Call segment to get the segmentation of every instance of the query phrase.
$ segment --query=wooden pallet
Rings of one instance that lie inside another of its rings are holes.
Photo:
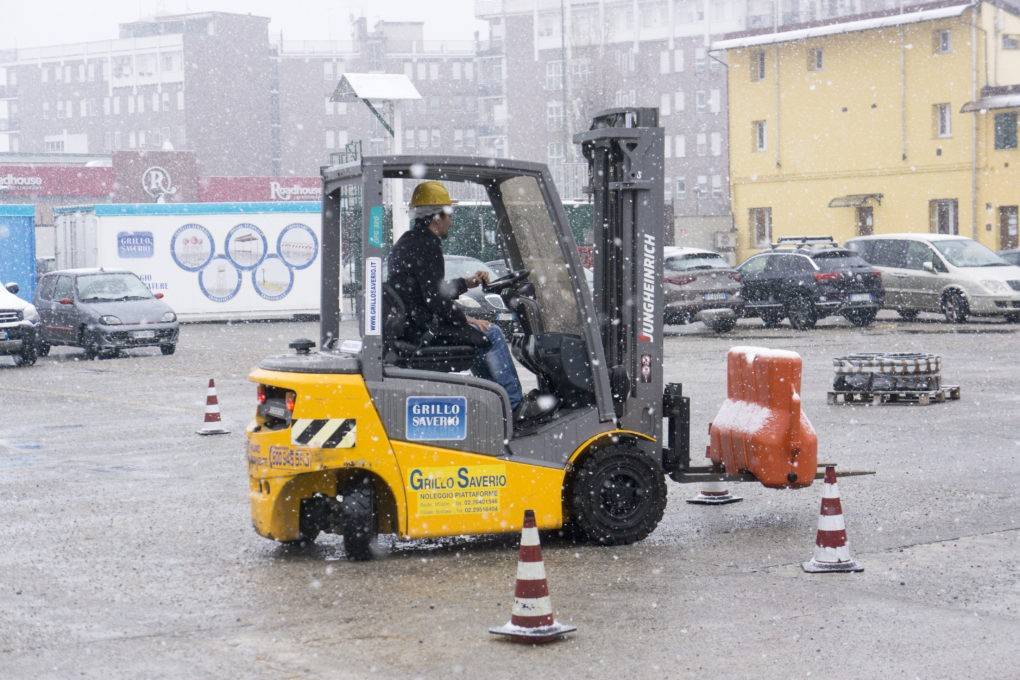
[[[827,392],[827,404],[832,405],[861,404],[882,403],[906,403],[924,405],[960,399],[960,387],[956,385],[944,385],[938,389],[926,391],[884,391],[868,392],[844,391],[837,392],[833,391]]]

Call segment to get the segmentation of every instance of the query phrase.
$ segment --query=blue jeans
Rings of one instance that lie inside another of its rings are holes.
[[[502,330],[493,322],[485,333],[491,344],[488,350],[479,350],[476,360],[471,369],[473,374],[480,378],[496,382],[507,392],[512,408],[516,408],[523,399],[522,389],[509,347]]]

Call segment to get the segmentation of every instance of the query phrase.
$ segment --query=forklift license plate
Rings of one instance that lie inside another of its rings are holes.
[[[704,299],[707,301],[726,300],[728,296],[726,293],[708,293],[704,295]]]

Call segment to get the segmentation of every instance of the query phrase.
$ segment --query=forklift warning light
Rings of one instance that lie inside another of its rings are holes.
[[[406,438],[410,441],[442,441],[465,440],[467,433],[467,399],[462,396],[415,396],[406,398]]]

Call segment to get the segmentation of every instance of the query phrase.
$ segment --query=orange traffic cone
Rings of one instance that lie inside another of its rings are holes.
[[[835,466],[828,465],[825,471],[822,500],[817,532],[816,543],[812,559],[802,564],[803,571],[811,573],[842,572],[860,572],[865,569],[851,556],[848,544],[835,470]]]
[[[697,496],[685,501],[691,504],[714,505],[718,505],[738,502],[744,499],[741,497],[733,496],[723,482],[719,481],[712,481],[703,483]]]
[[[215,387],[214,380],[210,377],[208,387],[206,405],[204,420],[204,426],[196,432],[201,435],[226,434],[230,431],[222,427],[218,400]]]
[[[534,512],[526,509],[520,545],[514,603],[510,621],[501,627],[489,628],[490,633],[507,637],[512,641],[536,644],[550,642],[576,630],[576,627],[556,622],[553,615]]]

